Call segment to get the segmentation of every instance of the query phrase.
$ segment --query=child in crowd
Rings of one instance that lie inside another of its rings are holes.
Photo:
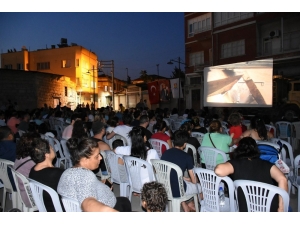
[[[229,129],[230,136],[232,137],[233,141],[233,143],[237,145],[239,141],[243,131],[242,130],[241,119],[241,115],[238,113],[233,113],[229,116],[228,120],[231,125]]]
[[[160,183],[153,181],[154,182],[145,183],[143,186],[141,194],[142,205],[144,209],[148,212],[161,212],[165,211],[166,206],[168,202],[168,199],[166,191],[163,185]]]

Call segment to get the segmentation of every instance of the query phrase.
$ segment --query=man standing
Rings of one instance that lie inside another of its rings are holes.
[[[165,83],[162,83],[162,88],[160,94],[160,100],[163,101],[167,101],[171,100],[169,98],[169,92],[167,88],[166,87]]]

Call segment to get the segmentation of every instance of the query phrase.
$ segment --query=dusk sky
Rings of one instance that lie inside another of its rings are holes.
[[[6,53],[8,49],[15,49],[19,52],[24,45],[30,51],[34,51],[38,49],[49,48],[60,43],[61,38],[67,38],[68,44],[75,43],[84,47],[96,53],[98,60],[114,60],[115,68],[115,77],[122,79],[126,79],[127,69],[128,67],[128,75],[133,79],[140,77],[140,70],[146,70],[148,74],[158,74],[167,77],[171,77],[174,67],[179,64],[167,65],[168,60],[180,57],[184,60],[184,12],[155,12],[151,13],[127,12],[89,12],[85,13],[67,12],[45,13],[33,12],[0,12],[0,19],[1,26],[0,31],[0,49],[1,53]]]

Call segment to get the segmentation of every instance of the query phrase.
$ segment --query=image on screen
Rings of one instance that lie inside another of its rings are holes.
[[[264,59],[260,60],[252,61],[208,67],[204,68],[204,106],[219,107],[272,107],[273,82],[272,78],[273,72],[273,59]]]

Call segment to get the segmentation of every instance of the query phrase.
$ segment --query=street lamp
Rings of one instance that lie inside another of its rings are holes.
[[[178,106],[178,111],[180,111],[180,101],[181,85],[181,68],[180,66],[181,64],[186,65],[183,61],[182,62],[180,57],[178,57],[178,60],[171,59],[167,64],[171,65],[175,64],[172,62],[176,62],[178,63],[179,75],[179,91]]]

